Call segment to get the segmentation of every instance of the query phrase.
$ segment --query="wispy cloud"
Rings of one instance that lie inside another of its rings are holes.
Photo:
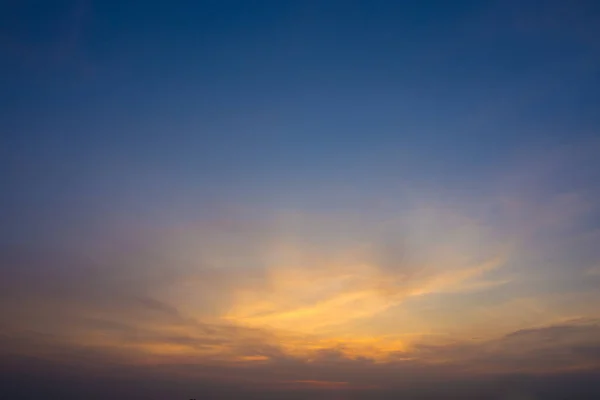
[[[427,376],[450,377],[516,373],[539,374],[598,369],[599,330],[594,307],[594,270],[587,269],[595,255],[557,258],[556,254],[569,255],[568,249],[589,248],[589,231],[582,222],[594,209],[584,194],[543,196],[504,191],[503,200],[481,198],[439,202],[433,195],[369,218],[350,211],[323,213],[303,210],[267,213],[259,218],[229,217],[226,224],[209,220],[184,227],[165,228],[156,234],[134,234],[136,241],[108,241],[85,247],[75,240],[69,250],[4,247],[1,253],[0,310],[2,323],[1,352],[17,357],[32,357],[63,365],[80,364],[89,367],[111,365],[157,368],[170,376],[216,380],[238,374],[257,385],[276,387],[292,382],[300,386],[330,386],[340,390],[346,381],[349,387],[389,387]],[[584,318],[564,320],[576,314]]]

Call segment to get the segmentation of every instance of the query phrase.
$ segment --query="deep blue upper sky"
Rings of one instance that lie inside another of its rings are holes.
[[[3,217],[15,232],[74,215],[115,211],[145,214],[168,208],[201,208],[204,202],[264,203],[279,205],[325,200],[313,194],[336,186],[359,194],[410,181],[470,188],[481,185],[530,149],[574,142],[593,135],[598,126],[599,87],[598,2],[470,1],[146,1],[59,1],[9,1],[2,5],[0,36],[2,167],[6,172],[1,183]]]

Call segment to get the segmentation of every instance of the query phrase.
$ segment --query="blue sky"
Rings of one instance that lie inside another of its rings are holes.
[[[544,357],[555,357],[566,345],[597,349],[599,268],[598,145],[600,89],[599,3],[592,1],[183,1],[161,2],[72,0],[57,1],[7,1],[0,6],[0,211],[4,290],[0,319],[7,332],[2,349],[27,332],[45,337],[41,350],[93,351],[99,365],[129,357],[135,365],[155,365],[168,382],[180,373],[167,367],[194,362],[201,382],[215,365],[232,374],[250,367],[253,383],[285,391],[290,382],[323,389],[323,385],[402,390],[385,374],[410,373],[470,379],[474,372],[541,374]],[[551,350],[512,340],[517,331],[534,341],[538,334],[562,335]],[[598,371],[599,361],[573,353],[561,366]],[[281,382],[265,378],[288,362],[294,364]],[[53,354],[52,362],[63,367],[79,361]],[[520,345],[532,350],[522,359],[511,358]],[[129,343],[134,332],[144,338],[138,349]],[[16,345],[21,357],[42,357]],[[384,368],[378,373],[361,363],[366,360]],[[257,350],[253,332],[270,352]],[[340,364],[334,372],[323,372],[334,359]],[[449,370],[433,367],[441,360],[450,363]],[[213,327],[208,339],[198,324]],[[209,342],[221,346],[205,352]],[[454,377],[452,367],[465,373]]]

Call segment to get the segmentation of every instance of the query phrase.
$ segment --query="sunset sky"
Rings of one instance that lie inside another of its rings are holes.
[[[600,399],[600,2],[591,0],[421,0],[222,0],[172,1],[8,0],[0,2],[0,397],[4,399],[338,399]]]

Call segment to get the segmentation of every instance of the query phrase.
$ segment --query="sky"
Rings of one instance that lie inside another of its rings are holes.
[[[0,398],[181,400],[185,399],[483,399],[512,400],[600,398],[600,41],[600,3],[595,1],[523,0],[388,0],[203,0],[193,1],[5,0],[0,5]]]

